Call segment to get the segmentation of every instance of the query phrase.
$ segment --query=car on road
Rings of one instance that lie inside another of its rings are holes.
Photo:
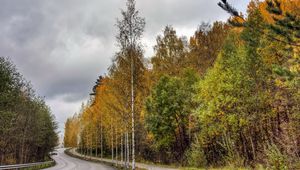
[[[50,152],[49,155],[51,156],[59,154],[56,152]]]

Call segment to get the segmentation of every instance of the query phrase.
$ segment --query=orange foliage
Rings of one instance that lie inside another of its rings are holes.
[[[281,4],[281,8],[284,13],[286,12],[290,12],[296,14],[296,15],[300,15],[300,1],[298,0],[280,0]],[[272,15],[266,10],[267,4],[267,2],[265,1],[260,3],[259,4],[259,9],[262,14],[262,15],[264,18],[268,23],[272,23],[274,22],[273,15]],[[249,7],[251,4],[250,2]]]

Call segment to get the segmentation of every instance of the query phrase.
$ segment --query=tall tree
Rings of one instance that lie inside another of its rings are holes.
[[[166,162],[170,162],[174,161],[173,157],[175,157],[176,161],[182,164],[184,160],[184,154],[186,150],[190,143],[189,136],[189,120],[192,110],[193,106],[192,97],[195,92],[193,86],[197,82],[198,78],[196,74],[192,70],[187,70],[182,76],[181,78],[165,76],[161,77],[157,84],[153,89],[152,94],[148,98],[146,104],[147,111],[146,120],[146,125],[148,129],[154,136],[155,144],[159,154],[161,155],[162,161]]]
[[[135,169],[135,99],[136,93],[135,91],[137,87],[138,82],[138,75],[140,70],[136,66],[138,62],[142,63],[142,51],[140,41],[145,25],[145,20],[139,16],[139,12],[135,8],[135,0],[128,0],[126,6],[127,4],[127,10],[121,12],[122,16],[122,19],[117,21],[117,26],[119,30],[117,37],[118,42],[120,47],[120,52],[124,56],[119,56],[116,60],[122,60],[121,57],[125,57],[125,59],[130,59],[131,85],[131,102],[132,132],[132,169]]]

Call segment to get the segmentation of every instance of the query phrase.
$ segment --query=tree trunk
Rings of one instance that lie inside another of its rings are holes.
[[[135,98],[134,93],[134,65],[133,61],[134,62],[132,53],[132,49],[130,49],[131,59],[131,108],[132,116],[131,114],[132,118],[132,170],[135,170],[135,127],[134,110],[134,96]]]
[[[115,143],[116,147],[116,154],[115,152],[116,158],[115,156],[116,165],[118,165],[118,143],[117,132],[115,132],[115,136],[116,144]]]
[[[112,155],[112,164],[114,161],[114,144],[113,140],[114,138],[113,133],[113,129],[111,124],[112,136],[111,134],[112,139],[111,140],[112,146],[111,150],[112,154],[111,157]]]
[[[121,160],[121,164],[123,167],[123,137],[121,133],[121,156],[120,154]]]
[[[97,158],[98,156],[98,127],[97,125],[96,132],[96,136],[95,134],[96,140],[95,144],[96,154],[95,152]]]
[[[125,156],[124,154],[125,160],[124,159],[125,163],[125,168],[127,168],[127,154],[128,150],[127,145],[128,141],[127,143],[127,133],[128,133],[126,130],[124,137],[124,144],[125,152]]]
[[[250,138],[251,145],[253,156],[253,160],[256,160],[256,156],[255,149],[252,137],[251,135]]]
[[[125,168],[129,168],[129,154],[130,150],[129,145],[129,134],[127,131],[127,138],[126,136],[127,144],[127,167]]]
[[[90,142],[90,156],[92,156],[92,152],[93,144],[93,136],[91,131]]]
[[[101,135],[101,161],[103,157],[103,138],[102,125],[102,120],[101,122],[101,131],[100,129],[101,133],[100,131]]]
[[[101,125],[100,129],[101,127],[100,131],[101,135],[101,161],[103,158],[103,132],[102,119],[102,114],[101,117],[101,122],[100,127]]]

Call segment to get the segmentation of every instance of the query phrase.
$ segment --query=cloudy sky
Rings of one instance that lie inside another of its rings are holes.
[[[120,15],[120,9],[125,8],[125,0],[13,0],[0,0],[0,56],[9,56],[26,79],[31,81],[38,94],[45,97],[45,99],[59,123],[59,129],[62,133],[66,118],[78,111],[82,102],[86,101],[93,85],[98,76],[106,73],[116,49],[115,37],[116,33],[115,21]],[[153,53],[152,47],[155,43],[155,37],[161,33],[163,28],[167,25],[172,25],[180,36],[191,36],[201,22],[212,22],[218,20],[225,21],[229,15],[217,6],[218,0],[137,0],[137,7],[141,14],[146,20],[146,27],[142,43],[145,47],[145,56],[150,57]],[[249,0],[227,0],[234,5],[241,11],[245,11]]]

